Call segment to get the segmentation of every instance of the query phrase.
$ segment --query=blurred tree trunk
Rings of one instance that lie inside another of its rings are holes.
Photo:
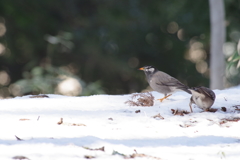
[[[225,41],[226,32],[225,29],[225,20],[224,1],[222,0],[209,0],[211,29],[211,38],[210,59],[210,88],[213,89],[222,89],[224,88],[225,80],[225,60],[222,48]]]

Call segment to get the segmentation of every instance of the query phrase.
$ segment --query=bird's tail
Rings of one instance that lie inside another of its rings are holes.
[[[183,84],[179,87],[179,89],[184,91],[190,94],[192,94],[190,90],[189,91],[189,87]]]

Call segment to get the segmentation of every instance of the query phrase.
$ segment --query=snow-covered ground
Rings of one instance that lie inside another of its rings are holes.
[[[109,160],[115,160],[127,158],[144,159],[183,160],[218,160],[223,159],[232,160],[236,160],[240,159],[240,120],[240,112],[237,108],[240,103],[240,87],[230,88],[232,89],[220,90],[214,90],[216,97],[215,103],[212,108],[217,108],[217,112],[205,112],[193,105],[193,113],[183,115],[173,115],[171,109],[177,110],[185,110],[189,111],[189,102],[190,94],[183,92],[179,92],[175,93],[168,99],[162,102],[155,100],[164,96],[156,92],[152,92],[155,98],[153,107],[145,107],[130,106],[124,103],[130,99],[131,95],[97,95],[85,97],[71,97],[56,95],[48,95],[50,98],[30,98],[30,96],[18,97],[11,99],[0,100],[0,159],[2,160],[27,158],[33,160],[76,160],[89,158]],[[159,114],[165,119],[155,118],[152,117]],[[225,112],[220,109],[225,106],[228,111]],[[137,109],[141,111],[136,113]]]

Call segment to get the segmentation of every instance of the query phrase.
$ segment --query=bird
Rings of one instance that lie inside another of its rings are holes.
[[[216,96],[214,92],[210,89],[206,87],[202,86],[198,87],[194,87],[189,89],[191,91],[192,95],[190,99],[190,103],[189,104],[191,112],[193,112],[192,109],[192,104],[196,104],[199,108],[205,110],[203,111],[208,111],[213,104],[216,98]]]
[[[188,90],[189,88],[189,87],[185,85],[175,78],[159,70],[152,66],[145,66],[140,68],[139,69],[139,70],[143,70],[146,76],[148,82],[151,88],[156,91],[160,93],[164,94],[164,97],[160,99],[157,99],[161,102],[168,97],[172,95],[172,93],[177,91],[178,90],[182,90],[190,94],[192,93]]]

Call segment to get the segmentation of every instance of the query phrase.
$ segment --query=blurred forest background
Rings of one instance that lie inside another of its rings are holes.
[[[44,0],[38,1],[28,0],[0,0],[0,97],[4,98],[29,94],[50,93],[76,96],[80,95],[103,94],[124,94],[141,91],[148,86],[143,72],[137,68],[147,65],[153,65],[157,68],[171,75],[191,87],[201,85],[209,87],[209,73],[210,27],[209,4],[208,0],[133,0]],[[226,72],[227,86],[233,86],[240,83],[239,66],[239,55],[237,51],[237,46],[240,36],[240,0],[225,0],[225,13],[227,37],[226,42],[223,47],[227,65]]]

